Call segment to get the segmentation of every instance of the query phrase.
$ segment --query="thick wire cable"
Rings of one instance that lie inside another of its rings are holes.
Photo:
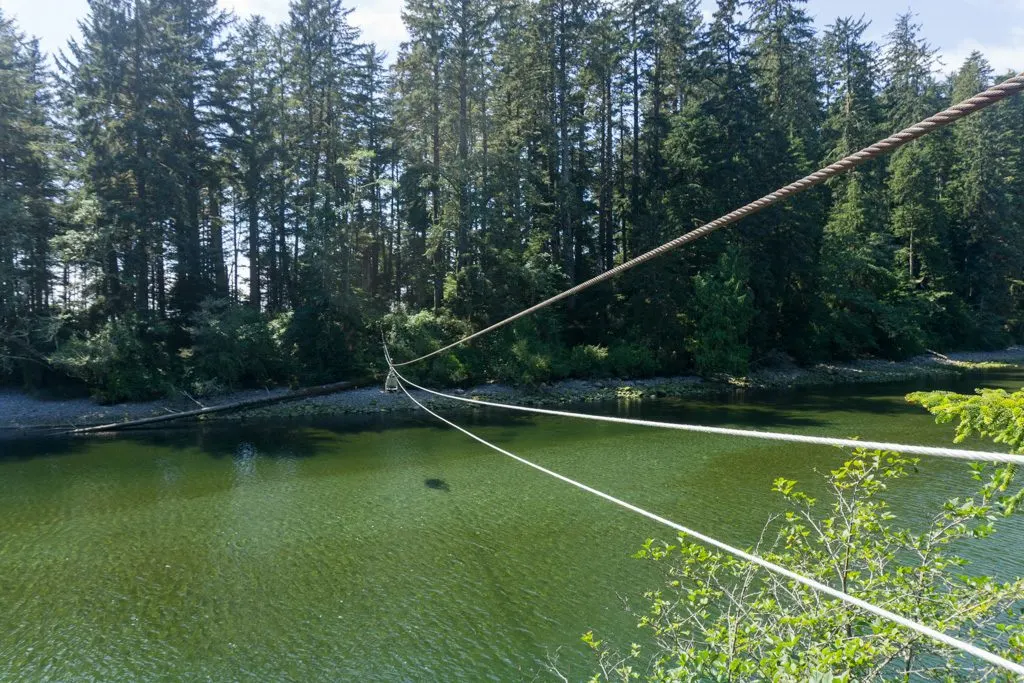
[[[1024,90],[1024,73],[1021,73],[972,97],[792,183],[602,273],[487,327],[431,352],[410,360],[393,364],[397,366],[410,365],[442,353],[495,330],[616,276],[621,273],[738,221],[855,168],[869,160],[888,153],[916,139]]]
[[[811,578],[799,574],[767,560],[696,531],[525,459],[488,441],[438,414],[424,405],[410,394],[403,381],[399,380],[399,385],[407,397],[420,408],[440,421],[482,444],[514,460],[607,501],[659,523],[716,548],[869,613],[885,619],[939,642],[1024,677],[1024,666],[954,637],[853,596]]]
[[[482,406],[546,415],[629,425],[667,429],[797,443],[823,445],[847,448],[862,448],[955,459],[1024,465],[1024,455],[941,447],[934,447],[904,444],[784,433],[655,421],[579,413],[507,404],[467,398],[436,391],[419,385],[405,378],[392,366],[391,368],[399,379],[414,388],[441,398]]]

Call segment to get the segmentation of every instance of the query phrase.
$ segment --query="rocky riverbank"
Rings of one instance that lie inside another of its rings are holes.
[[[791,365],[758,370],[743,378],[724,376],[704,380],[697,376],[661,377],[633,380],[611,379],[567,380],[532,388],[493,384],[482,385],[467,390],[455,389],[445,393],[518,405],[551,406],[572,403],[624,399],[637,400],[667,397],[699,397],[746,390],[781,389],[801,386],[902,381],[921,377],[951,375],[982,369],[1024,367],[1024,347],[1012,347],[1001,351],[952,353],[948,355],[928,354],[902,361],[862,360],[850,363],[823,363],[808,368]],[[278,417],[397,411],[416,409],[402,394],[385,394],[376,388],[349,391],[290,404],[283,404],[227,415],[223,419],[248,419]],[[417,397],[429,405],[453,409],[473,408],[468,404],[417,393]]]
[[[946,355],[928,354],[902,361],[864,360],[848,363],[824,363],[809,367],[784,365],[758,370],[743,378],[723,376],[711,379],[695,377],[673,377],[636,380],[603,379],[595,380],[568,380],[534,388],[525,388],[494,384],[448,392],[503,402],[530,405],[556,405],[575,402],[679,396],[697,397],[749,389],[777,389],[801,386],[908,380],[919,377],[955,374],[977,369],[1024,365],[1024,346],[993,352],[965,352]],[[195,407],[286,393],[285,389],[240,392],[204,399],[201,403],[187,396],[144,403],[100,405],[88,399],[58,400],[38,399],[16,391],[0,391],[0,427],[9,433],[13,430],[71,427],[133,419],[191,409]],[[401,394],[385,394],[377,387],[369,387],[288,403],[210,417],[206,419],[243,420],[288,417],[405,411],[416,408]],[[466,408],[466,404],[430,397],[431,404]]]

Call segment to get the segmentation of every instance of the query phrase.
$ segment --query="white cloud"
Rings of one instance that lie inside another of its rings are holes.
[[[394,59],[401,42],[408,37],[401,15],[404,0],[351,0],[343,3],[343,7],[352,9],[349,19],[350,23],[361,30],[362,41],[375,43],[380,50],[387,51],[390,59]],[[246,17],[253,14],[260,14],[274,25],[288,20],[288,0],[219,0],[220,7],[233,12],[240,17]]]
[[[256,14],[262,15],[270,24],[276,24],[287,18],[288,14],[287,0],[219,0],[218,4],[223,9],[231,11],[240,17],[246,17]]]
[[[88,8],[86,0],[0,0],[0,8],[8,18],[14,17],[20,30],[29,36],[39,37],[42,49],[52,54],[61,49],[65,48],[69,37],[78,37],[77,21],[86,15]]]
[[[362,32],[362,40],[375,43],[379,49],[388,52],[389,60],[393,60],[397,54],[400,43],[408,37],[401,15],[403,4],[402,0],[363,0],[352,3],[354,7],[349,19],[351,24],[360,28]]]
[[[1019,72],[1024,69],[1024,27],[1014,27],[1011,31],[1011,41],[1004,43],[984,43],[973,38],[960,41],[954,48],[942,50],[943,71],[949,73],[959,68],[967,57],[974,51],[982,53],[992,66],[997,75],[1001,75],[1011,70]],[[1020,1],[1024,8],[1024,0]]]

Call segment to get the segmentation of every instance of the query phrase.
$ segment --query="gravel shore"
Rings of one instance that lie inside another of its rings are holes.
[[[943,356],[929,354],[902,361],[864,360],[848,363],[827,363],[805,368],[793,366],[759,370],[744,378],[722,377],[707,381],[697,377],[668,377],[637,380],[568,380],[529,389],[493,384],[448,392],[511,403],[545,405],[624,398],[710,395],[740,389],[761,389],[846,383],[899,381],[923,376],[959,373],[994,363],[1024,365],[1024,347],[1018,346],[1000,351],[951,353]],[[71,427],[133,419],[193,409],[199,402],[185,396],[149,402],[101,405],[89,399],[53,400],[38,399],[15,390],[0,390],[0,429],[15,430],[49,427]],[[345,391],[330,395],[215,416],[221,420],[404,411],[416,408],[401,394],[384,394],[378,386]],[[237,392],[203,399],[200,404],[209,406],[247,399],[288,393],[286,388]],[[455,402],[429,398],[434,405],[450,405]]]

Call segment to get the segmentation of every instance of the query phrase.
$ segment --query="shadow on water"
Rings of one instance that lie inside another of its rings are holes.
[[[978,386],[1015,386],[1020,380],[1020,372],[993,371],[967,373],[959,377],[925,377],[911,380],[876,384],[849,384],[740,392],[715,397],[662,399],[655,401],[608,401],[567,404],[557,407],[573,412],[707,425],[795,431],[827,426],[829,413],[853,413],[885,415],[920,413],[920,409],[903,401],[905,394],[915,391],[941,389],[970,393]],[[320,454],[339,452],[336,446],[357,435],[397,429],[425,429],[448,432],[449,427],[419,410],[403,412],[221,421],[202,423],[186,422],[175,426],[85,437],[59,437],[40,434],[0,434],[0,462],[81,454],[103,439],[116,439],[149,447],[198,450],[214,458],[239,458],[256,453],[265,458],[308,458]],[[520,427],[553,418],[496,409],[480,408],[452,410],[442,406],[439,410],[467,428],[500,429],[497,438],[511,438]]]
[[[59,437],[39,435],[21,436],[0,441],[0,462],[82,454],[98,442],[113,439],[136,444],[141,448],[196,449],[216,459],[246,457],[253,453],[270,458],[307,458],[326,453],[338,453],[337,446],[361,434],[400,429],[445,432],[451,428],[426,414],[417,411],[404,413],[287,418],[258,421],[236,421],[199,424],[188,422],[176,426],[79,437]],[[727,426],[800,429],[821,425],[822,421],[813,417],[788,414],[773,406],[755,406],[750,404],[667,401],[636,403],[607,401],[560,406],[564,410],[592,414]],[[466,428],[500,430],[492,436],[501,440],[514,437],[520,428],[541,420],[560,419],[532,414],[485,408],[451,411],[440,409]]]
[[[827,407],[826,408],[881,414],[920,410],[903,400],[907,394],[919,391],[943,390],[972,395],[977,387],[1001,387],[1021,388],[1021,370],[1006,370],[978,370],[955,376],[943,375],[924,376],[910,379],[887,382],[862,384],[854,383],[766,390],[752,390],[729,402],[736,403],[752,402],[763,405],[783,405],[795,409]]]
[[[626,404],[611,402],[592,404],[585,409],[576,411],[658,421],[682,422],[712,426],[738,426],[758,428],[802,428],[820,426],[825,423],[812,415],[794,415],[782,410],[780,406],[711,402],[704,400],[697,401],[672,398],[644,404]]]
[[[139,445],[141,453],[147,448],[173,449],[198,449],[214,458],[234,458],[248,451],[271,457],[296,458],[310,456],[316,453],[329,438],[325,435],[301,429],[247,426],[243,427],[237,425],[197,426],[193,423],[170,429],[137,430],[128,432],[92,435],[83,437],[31,435],[0,440],[0,461],[21,461],[39,458],[79,455],[86,452],[99,443],[112,440]]]
[[[88,449],[88,441],[81,439],[34,434],[5,434],[0,440],[0,464],[10,461],[25,461],[42,457],[53,457],[78,454]]]
[[[175,450],[195,449],[215,459],[233,459],[250,457],[255,454],[272,459],[308,458],[327,453],[337,454],[346,440],[367,433],[378,433],[396,429],[425,429],[443,431],[450,428],[420,412],[332,416],[228,421],[206,423],[184,422],[178,425],[76,437],[50,435],[41,433],[7,434],[0,442],[0,463],[85,454],[98,443],[111,440],[137,445],[142,453],[148,448]],[[516,428],[531,423],[531,416],[495,411],[473,411],[461,412],[459,420],[467,425]]]
[[[854,413],[880,415],[919,414],[922,409],[905,401],[905,396],[913,392],[940,390],[972,395],[977,387],[1008,387],[1011,391],[1020,387],[1021,370],[977,370],[957,376],[942,375],[924,376],[910,379],[876,383],[854,383],[773,389],[753,389],[693,401],[693,413],[711,419],[728,414],[747,420],[768,423],[777,420],[782,424],[791,419],[794,427],[821,423],[813,418],[795,418],[780,411],[810,415],[817,413]],[[687,404],[690,400],[680,399],[679,404]]]

